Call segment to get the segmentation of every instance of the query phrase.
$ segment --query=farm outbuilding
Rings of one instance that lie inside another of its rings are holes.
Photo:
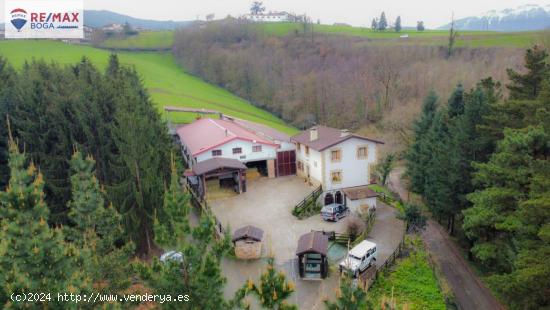
[[[235,231],[232,240],[235,246],[235,254],[238,258],[243,259],[257,259],[261,257],[262,249],[262,245],[263,231],[255,226],[248,225],[239,229]]]
[[[313,231],[303,235],[299,239],[296,254],[298,257],[298,264],[299,274],[302,279],[323,279],[327,277],[328,273],[328,260],[327,256],[328,248],[328,236],[318,231]]]
[[[367,186],[357,186],[343,189],[345,196],[346,205],[352,212],[361,213],[366,212],[364,211],[370,212],[376,209],[377,199],[378,194]]]

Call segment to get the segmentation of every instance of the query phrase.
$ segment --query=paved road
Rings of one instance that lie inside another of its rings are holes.
[[[495,298],[487,287],[480,281],[459,251],[458,247],[439,224],[429,219],[426,229],[422,234],[422,238],[428,250],[435,261],[452,290],[455,296],[457,304],[460,309],[470,310],[471,309],[505,309]],[[403,167],[399,167],[394,170],[390,176],[390,180],[389,185],[392,190],[398,193],[403,200],[407,199],[408,193],[401,181],[401,176],[404,171]]]

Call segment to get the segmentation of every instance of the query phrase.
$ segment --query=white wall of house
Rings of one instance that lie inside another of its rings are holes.
[[[275,159],[276,155],[277,147],[263,144],[253,143],[250,141],[236,139],[226,143],[220,146],[206,151],[196,156],[196,162],[200,162],[209,159],[213,158],[212,153],[213,150],[221,150],[222,152],[221,156],[217,156],[219,157],[235,159],[245,162],[264,160],[271,159]],[[262,145],[262,152],[253,152],[253,146],[257,145]],[[241,148],[242,150],[241,154],[233,154],[233,148]]]
[[[301,161],[303,165],[303,171],[298,169],[297,170],[297,174],[302,177],[307,177],[307,167],[309,167],[309,175],[312,182],[316,184],[321,184],[323,179],[322,158],[322,153],[310,148],[309,151],[309,155],[306,154],[306,145],[300,145],[299,151],[296,147],[296,155],[297,161]]]
[[[323,185],[324,190],[333,190],[370,184],[370,168],[376,163],[377,157],[376,151],[377,144],[373,142],[357,138],[352,138],[345,141],[323,151],[325,154],[325,171]],[[366,146],[368,151],[366,159],[357,159],[357,148],[361,146]],[[338,183],[332,182],[331,175],[332,171],[342,171],[342,180]],[[341,160],[337,162],[331,162],[331,151],[341,149]]]
[[[364,212],[366,208],[361,206],[368,206],[368,209],[371,210],[376,208],[376,197],[361,199],[352,200],[347,197],[346,198],[346,204],[348,208],[350,208],[351,211],[356,213],[360,213]]]

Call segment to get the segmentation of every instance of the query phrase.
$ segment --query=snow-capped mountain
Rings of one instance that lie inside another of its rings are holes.
[[[550,28],[550,5],[543,6],[530,4],[526,4],[513,9],[505,9],[501,11],[493,10],[480,15],[460,19],[455,21],[455,27],[460,30],[479,30],[502,31],[523,31],[540,30]],[[450,24],[440,27],[440,29],[449,29]]]

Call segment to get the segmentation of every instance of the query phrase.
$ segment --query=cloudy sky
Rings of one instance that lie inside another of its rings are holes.
[[[507,8],[513,8],[526,4],[534,4],[545,5],[550,4],[550,0],[393,0],[389,1],[379,0],[263,0],[267,10],[284,10],[301,14],[305,13],[315,20],[319,19],[323,23],[343,22],[358,26],[369,25],[373,17],[378,16],[384,10],[392,23],[399,14],[402,18],[403,25],[416,25],[416,20],[424,20],[427,27],[437,27],[449,22],[453,13],[457,19],[482,13],[494,9],[499,10]],[[248,11],[252,0],[121,0],[84,0],[85,9],[108,10],[141,18],[164,20],[193,20],[197,18],[204,19],[205,14],[214,13],[218,19],[228,15],[237,16]],[[0,20],[4,18],[4,0],[0,0]]]

